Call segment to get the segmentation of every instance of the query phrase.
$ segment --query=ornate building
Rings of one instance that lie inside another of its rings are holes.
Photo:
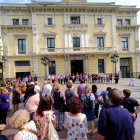
[[[125,6],[117,5],[113,2],[109,3],[88,3],[87,0],[63,0],[60,2],[40,2],[31,0],[31,3],[21,4],[1,4],[0,8],[1,12],[1,21],[0,19],[5,62],[4,64],[5,78],[12,78],[20,76],[23,77],[30,74],[34,77],[35,73],[38,77],[45,77],[45,67],[41,63],[41,56],[49,56],[52,59],[47,67],[47,73],[53,75],[75,73],[114,73],[114,64],[111,62],[110,57],[116,50],[119,56],[119,61],[117,64],[117,71],[121,71],[121,77],[129,77],[132,71],[137,77],[140,73],[139,41],[138,32],[140,25],[137,24],[137,13],[140,9],[136,8],[136,6]]]

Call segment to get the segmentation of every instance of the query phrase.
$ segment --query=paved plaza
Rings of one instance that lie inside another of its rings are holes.
[[[130,89],[132,93],[131,92],[131,97],[135,98],[140,104],[140,79],[135,79],[135,85],[134,87],[130,86],[128,86],[130,81],[129,77],[128,79],[120,79],[118,84],[114,84],[114,80],[112,84],[106,84],[96,83],[98,90],[101,93],[103,90],[104,92],[109,85],[111,88],[116,88],[121,91],[126,88]],[[5,129],[5,131],[1,133],[5,135],[8,137],[14,136],[18,131],[19,130],[13,129],[9,126],[8,127],[6,131]],[[140,138],[140,112],[138,115],[138,118],[136,122],[136,135],[135,140],[139,140]],[[90,125],[88,126],[89,130],[87,136],[88,134],[88,140],[96,140],[97,138],[97,132],[98,128],[97,127],[98,123],[98,119],[96,119],[95,121],[94,119],[95,127],[95,136],[93,139],[90,135],[91,130],[90,129]],[[67,138],[66,129],[63,130],[59,132],[58,132],[60,139],[61,140],[66,140]],[[13,109],[10,113],[8,113],[7,122],[8,124],[9,119],[13,112]],[[66,87],[65,85],[62,85],[61,91],[65,92]],[[77,89],[78,84],[74,84],[75,89]],[[43,79],[39,79],[40,83],[42,83],[40,82],[44,80]],[[43,84],[40,84],[40,88],[42,85]],[[11,108],[12,110],[12,106],[11,104]],[[93,84],[88,84],[91,85]]]

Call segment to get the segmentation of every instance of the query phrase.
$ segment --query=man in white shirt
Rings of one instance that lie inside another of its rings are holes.
[[[52,82],[48,81],[47,85],[44,86],[43,95],[44,96],[48,96],[49,97],[52,89],[51,84],[51,83]]]
[[[50,95],[52,90],[51,83],[52,82],[48,81],[47,85],[44,86],[43,95],[44,96],[48,96],[50,99],[50,111],[51,109],[51,100]]]

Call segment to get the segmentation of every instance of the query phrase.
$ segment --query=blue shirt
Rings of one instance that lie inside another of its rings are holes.
[[[63,79],[63,76],[60,76],[60,79]]]
[[[24,79],[25,82],[28,82],[28,78],[26,76]]]
[[[131,140],[131,133],[133,125],[132,118],[130,114],[126,109],[119,106],[111,105],[109,105],[110,115],[110,134],[111,140]],[[98,125],[98,133],[103,136],[105,136],[106,130],[106,109],[107,108],[103,107],[100,112],[99,120]]]
[[[57,76],[58,79],[60,79],[60,76]]]
[[[108,91],[107,91],[103,92],[99,95],[103,97],[103,105],[104,107],[105,97],[106,96],[105,92],[108,94]]]
[[[70,77],[67,75],[64,77],[67,79]]]
[[[9,100],[9,96],[8,96],[5,94],[1,93],[0,96],[0,109],[4,109],[8,108],[9,103],[6,102],[6,100]]]

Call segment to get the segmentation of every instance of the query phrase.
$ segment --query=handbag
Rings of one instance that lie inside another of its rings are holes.
[[[67,111],[67,108],[65,104],[60,104],[60,107],[59,112],[63,112]]]
[[[51,121],[51,111],[49,111],[49,128],[48,139],[51,140],[59,140],[59,137]]]

